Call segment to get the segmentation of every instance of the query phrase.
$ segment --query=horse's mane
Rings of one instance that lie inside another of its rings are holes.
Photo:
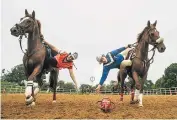
[[[145,27],[143,31],[142,32],[138,34],[137,40],[138,44],[141,40],[144,33],[149,27]]]
[[[39,32],[41,36],[41,22],[40,21],[36,19],[37,24],[39,28]],[[28,17],[32,18],[32,15],[29,14],[29,15],[25,17]]]
[[[41,22],[38,20],[36,20],[39,28],[39,32],[41,36]]]

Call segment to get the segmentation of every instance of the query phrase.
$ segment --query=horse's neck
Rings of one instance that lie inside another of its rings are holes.
[[[28,47],[27,45],[28,49],[27,47],[29,53],[33,51],[34,49],[39,48],[42,44],[40,40],[40,36],[39,29],[36,27],[35,27],[33,32],[31,33],[29,33],[28,38]]]
[[[148,52],[149,44],[143,39],[141,42],[140,44],[139,42],[138,49],[136,52],[137,57],[141,59],[142,60],[146,60],[148,57]]]

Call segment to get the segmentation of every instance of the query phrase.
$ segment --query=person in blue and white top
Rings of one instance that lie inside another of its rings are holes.
[[[101,65],[103,62],[103,69],[101,78],[99,84],[96,89],[96,92],[99,92],[101,87],[105,81],[108,75],[110,70],[116,68],[120,69],[121,68],[123,67],[124,68],[127,66],[131,66],[132,64],[131,60],[126,60],[127,55],[131,49],[132,50],[134,47],[133,48],[131,44],[127,45],[126,47],[122,47],[120,48],[107,53],[106,57],[105,55],[101,55],[96,57],[96,59]]]

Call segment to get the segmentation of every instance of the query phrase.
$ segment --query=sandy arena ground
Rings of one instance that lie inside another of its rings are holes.
[[[139,108],[136,103],[135,105],[131,105],[129,104],[130,96],[126,95],[125,97],[124,95],[124,102],[123,104],[119,102],[119,95],[105,95],[108,96],[116,105],[116,107],[112,112],[108,113],[103,113],[97,106],[96,102],[100,100],[105,96],[101,95],[73,95],[61,94],[57,94],[57,101],[56,103],[52,103],[52,94],[39,94],[37,98],[36,105],[37,106],[31,107],[27,107],[25,106],[24,95],[22,94],[1,94],[1,118],[4,119],[31,119],[35,118],[42,119],[42,118],[49,119],[66,119],[71,118],[75,119],[77,118],[84,119],[88,118],[89,119],[99,119],[103,118],[112,119],[118,118],[116,119],[127,119],[140,118],[144,119],[146,118],[153,119],[157,118],[160,119],[165,118],[172,119],[177,118],[177,95],[157,96],[152,95],[150,96],[144,96],[144,102],[143,100],[144,107],[140,108]]]

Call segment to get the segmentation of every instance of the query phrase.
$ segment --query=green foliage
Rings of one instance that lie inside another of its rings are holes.
[[[12,71],[7,71],[6,73],[4,68],[1,72],[2,72],[1,80],[4,81],[18,83],[20,85],[21,85],[21,81],[24,80],[26,80],[27,79],[25,75],[24,68],[23,64],[18,64],[20,65],[17,65],[10,70]],[[44,73],[41,78],[42,79],[46,79],[46,75]]]
[[[81,93],[90,93],[93,89],[91,85],[87,84],[81,84],[80,89]]]
[[[64,84],[64,89],[75,89],[74,84],[70,82],[68,82]]]
[[[64,88],[65,86],[65,82],[62,80],[61,80],[56,84],[59,86],[61,87],[59,88]]]
[[[7,72],[6,74],[3,70],[4,73],[2,77],[0,78],[4,81],[13,82],[18,83],[22,82],[20,81],[26,79],[24,71],[24,67],[23,64],[19,64],[21,65],[18,65],[12,68],[11,71],[7,71]]]
[[[166,88],[177,87],[177,63],[173,63],[165,69],[164,74],[163,76],[156,81],[155,86],[157,88],[161,88],[159,87],[164,88]]]
[[[147,90],[155,88],[154,87],[154,83],[150,80],[145,80],[144,86],[144,90]]]

